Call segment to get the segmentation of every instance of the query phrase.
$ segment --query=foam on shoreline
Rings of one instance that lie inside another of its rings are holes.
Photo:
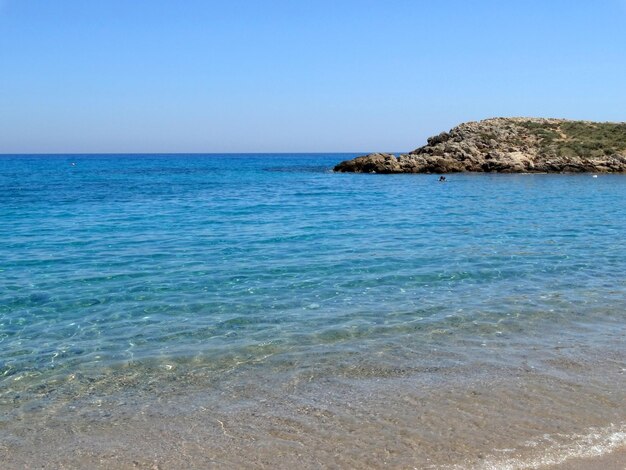
[[[502,458],[494,454],[486,458],[483,464],[471,467],[477,470],[520,470],[532,468],[545,468],[559,466],[573,460],[587,460],[605,456],[620,450],[626,448],[626,425],[611,425],[605,428],[591,428],[588,434],[561,435],[558,444],[555,440],[556,436],[546,435],[538,439],[527,442],[525,446],[537,449],[533,453],[519,457]],[[453,470],[467,469],[467,465],[454,465],[446,468]],[[501,452],[508,453],[513,450],[504,448]]]

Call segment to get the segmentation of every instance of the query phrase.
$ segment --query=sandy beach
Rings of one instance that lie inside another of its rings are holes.
[[[608,454],[596,457],[568,459],[561,464],[546,467],[546,470],[594,470],[598,469],[607,470],[622,470],[626,469],[626,447],[622,447]]]

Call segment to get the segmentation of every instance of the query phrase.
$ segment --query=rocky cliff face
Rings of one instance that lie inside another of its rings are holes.
[[[338,172],[383,173],[430,173],[477,172],[626,172],[626,123],[604,123],[536,118],[494,118],[476,122],[464,123],[450,130],[428,139],[427,144],[407,154],[396,156],[390,154],[376,153],[341,162],[333,169]]]

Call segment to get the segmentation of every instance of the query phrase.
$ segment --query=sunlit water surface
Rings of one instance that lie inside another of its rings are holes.
[[[204,465],[271,466],[477,466],[557,463],[566,455],[581,455],[594,445],[608,451],[625,443],[626,175],[452,175],[443,184],[433,175],[359,175],[331,173],[332,165],[352,155],[318,155],[200,155],[0,156],[0,451],[9,465],[34,465],[42,461],[73,465],[197,467]]]

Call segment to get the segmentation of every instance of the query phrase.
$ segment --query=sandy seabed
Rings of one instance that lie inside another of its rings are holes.
[[[601,351],[580,362],[565,360],[552,373],[538,372],[532,367],[467,367],[422,370],[382,369],[346,372],[341,376],[307,374],[297,370],[268,371],[265,367],[249,366],[234,371],[212,384],[201,387],[193,370],[183,373],[173,370],[152,382],[140,377],[109,389],[98,383],[73,400],[38,404],[12,411],[0,426],[0,452],[4,469],[31,468],[142,468],[153,469],[212,468],[390,468],[448,469],[601,468],[624,468],[626,437],[626,364],[622,353]]]

